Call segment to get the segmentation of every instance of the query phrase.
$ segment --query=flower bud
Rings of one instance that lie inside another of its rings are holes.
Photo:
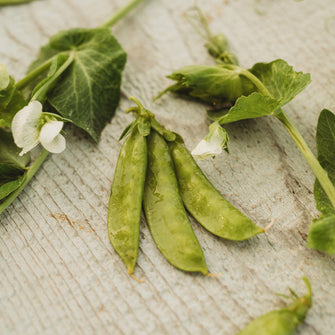
[[[238,61],[236,56],[232,53],[229,50],[228,46],[228,42],[226,38],[223,34],[216,34],[218,35],[211,36],[209,40],[206,44],[207,49],[209,54],[216,59],[226,64],[233,64],[238,65]]]
[[[222,103],[234,103],[236,99],[242,95],[248,95],[255,90],[254,84],[243,76],[241,76],[243,69],[238,66],[230,64],[224,64],[213,66],[201,65],[184,66],[167,77],[178,82],[169,87],[163,92],[159,96],[169,91],[188,97],[195,98],[214,105]]]

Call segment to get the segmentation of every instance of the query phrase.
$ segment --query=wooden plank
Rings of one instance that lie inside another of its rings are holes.
[[[95,145],[79,130],[71,129],[67,135],[67,150],[61,154],[51,156],[17,200],[1,215],[0,236],[0,334],[235,334],[252,319],[269,310],[284,305],[283,299],[274,295],[290,286],[302,294],[304,290],[301,278],[304,274],[310,278],[315,294],[314,305],[297,334],[312,335],[331,335],[335,326],[335,258],[307,248],[305,242],[311,220],[317,216],[312,192],[314,177],[292,141],[275,119],[267,118],[243,122],[227,126],[231,139],[231,154],[201,163],[201,167],[224,196],[263,227],[274,219],[275,225],[267,234],[241,243],[225,241],[211,235],[193,221],[194,230],[203,248],[210,272],[222,274],[218,279],[187,274],[175,269],[161,256],[153,242],[146,224],[142,219],[139,259],[135,274],[146,281],[142,285],[129,277],[124,266],[109,242],[106,230],[107,203],[120,144],[117,140],[124,127],[133,119],[123,112],[130,104],[126,97],[131,94],[138,97],[157,114],[157,118],[169,128],[178,132],[185,138],[187,147],[191,149],[206,134],[209,123],[204,108],[198,104],[167,96],[152,104],[152,98],[170,82],[164,77],[178,67],[190,64],[213,63],[203,47],[203,40],[185,20],[185,11],[193,5],[193,1],[149,0],[112,29],[128,53],[128,61],[122,84],[123,95],[116,116],[104,131],[99,145]],[[333,0],[318,2],[275,1],[264,0],[258,5],[264,12],[262,16],[254,9],[254,0],[210,1],[200,3],[210,20],[213,31],[227,33],[233,50],[239,57],[240,63],[247,67],[256,62],[284,58],[297,69],[312,74],[312,84],[285,108],[314,150],[315,126],[320,109],[326,107],[335,111],[335,71],[332,59],[335,49],[333,22],[329,21],[329,33],[325,28],[325,21],[335,13]],[[41,0],[26,5],[0,8],[0,58],[14,76],[19,80],[48,37],[60,30],[76,26],[95,27],[126,1],[92,0]]]

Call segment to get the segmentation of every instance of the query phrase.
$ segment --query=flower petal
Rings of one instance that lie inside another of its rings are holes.
[[[198,144],[192,151],[191,154],[199,159],[206,159],[219,154],[222,152],[222,148],[220,144],[221,143],[214,143],[203,139]]]
[[[44,144],[41,142],[45,149],[52,153],[60,153],[65,150],[66,146],[66,141],[63,135],[59,134],[50,142],[44,143]]]
[[[60,121],[50,121],[43,126],[40,132],[39,139],[39,140],[44,147],[49,151],[53,153],[59,153],[66,149],[66,143],[65,138],[61,135],[59,134],[62,129],[64,123]]]
[[[22,155],[27,152],[34,148],[38,143],[39,132],[40,124],[40,117],[42,113],[42,104],[38,101],[32,101],[26,106],[24,108],[17,112],[12,121],[12,131],[15,144],[24,150],[19,154]]]
[[[199,143],[192,151],[192,155],[200,159],[206,159],[220,154],[224,148],[228,153],[228,146],[229,138],[228,134],[225,129],[222,128],[218,122],[213,122],[209,127],[209,133]]]

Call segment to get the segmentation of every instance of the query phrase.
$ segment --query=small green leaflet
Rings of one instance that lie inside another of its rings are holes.
[[[233,107],[229,111],[227,114],[217,119],[220,124],[224,124],[241,120],[246,119],[254,118],[268,115],[273,114],[277,110],[280,105],[280,103],[274,99],[268,96],[265,96],[257,92],[255,92],[248,96],[243,96],[238,99]],[[215,112],[210,115],[215,115]]]
[[[31,65],[30,70],[31,71],[52,57],[58,54],[63,54],[68,55],[74,52],[74,59],[72,63],[59,78],[55,87],[48,92],[47,99],[51,106],[57,110],[62,116],[71,120],[74,124],[83,129],[90,134],[95,141],[99,140],[101,132],[105,126],[112,118],[119,101],[120,95],[121,76],[126,62],[126,54],[118,42],[111,34],[109,29],[90,29],[76,28],[61,32],[50,38],[49,44],[43,47],[37,60]]]
[[[11,122],[16,112],[25,106],[26,102],[23,96],[15,87],[15,82],[13,78],[9,76],[9,82],[6,88],[0,91],[0,127],[11,127]]]
[[[129,135],[138,123],[138,122],[137,118],[136,120],[132,122],[126,127],[122,133],[119,138],[119,141],[121,141],[121,140]]]
[[[0,201],[20,186],[24,180],[25,176],[26,167],[30,161],[30,157],[28,153],[22,156],[19,156],[20,149],[15,146],[11,133],[1,128],[0,129]]]
[[[258,63],[253,66],[249,71],[255,75],[262,83],[267,89],[270,93],[273,98],[280,102],[280,106],[284,105],[305,89],[307,85],[311,82],[310,74],[305,74],[301,72],[295,72],[292,67],[285,61],[281,59],[278,59],[269,63]]]
[[[253,68],[243,74],[258,87],[258,91],[246,96],[239,97],[234,106],[224,115],[217,118],[218,122],[222,124],[233,122],[241,120],[269,115],[275,115],[278,109],[294,98],[299,93],[310,83],[310,75],[299,72],[295,72],[292,67],[287,64],[284,60],[279,59],[269,63],[261,63],[255,64]],[[213,118],[214,113],[210,114]]]
[[[25,176],[24,170],[21,169],[15,166],[10,164],[0,163],[0,201],[14,191],[21,185],[24,180]]]
[[[1,64],[0,62],[0,92],[8,87],[10,81],[10,77],[8,73],[7,69],[4,64]]]
[[[330,254],[335,254],[335,209],[318,181],[317,179],[314,186],[314,195],[317,208],[321,213],[320,218],[314,220],[310,228],[308,238],[308,246],[312,248],[328,252]],[[327,172],[331,181],[335,186],[335,115],[328,110],[324,109],[320,114],[317,127],[316,142],[317,142],[318,158],[321,165]]]
[[[26,169],[24,168],[29,164],[30,160],[30,155],[28,154],[22,155],[24,156],[19,156],[21,149],[18,148],[14,143],[13,139],[12,134],[4,129],[0,128],[0,163],[5,163],[14,165],[22,169]]]

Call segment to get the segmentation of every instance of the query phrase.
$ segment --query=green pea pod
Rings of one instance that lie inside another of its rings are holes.
[[[147,163],[147,146],[146,139],[138,130],[137,124],[122,146],[119,155],[115,172],[109,204],[108,217],[108,232],[111,243],[126,265],[129,275],[133,273],[136,263],[138,253],[139,237],[139,229],[144,185]]]
[[[146,217],[153,238],[158,248],[170,263],[181,270],[193,272],[200,272],[204,274],[208,273],[203,253],[198,241],[194,233],[185,210],[183,204],[178,188],[178,183],[175,174],[173,164],[168,147],[163,137],[153,130],[148,137],[148,164],[143,199],[143,204]]]
[[[310,283],[306,277],[302,277],[308,289],[308,293],[306,295],[299,298],[292,290],[291,292],[294,297],[294,302],[283,309],[275,310],[261,316],[250,323],[245,329],[238,333],[238,335],[293,335],[298,325],[303,322],[308,311],[312,305],[312,295]]]
[[[201,225],[212,233],[220,237],[231,240],[244,240],[252,237],[257,234],[264,232],[264,229],[258,226],[247,217],[229,203],[213,186],[203,173],[187,149],[177,141],[168,143],[171,152],[179,185],[179,190],[185,206],[191,214]]]

